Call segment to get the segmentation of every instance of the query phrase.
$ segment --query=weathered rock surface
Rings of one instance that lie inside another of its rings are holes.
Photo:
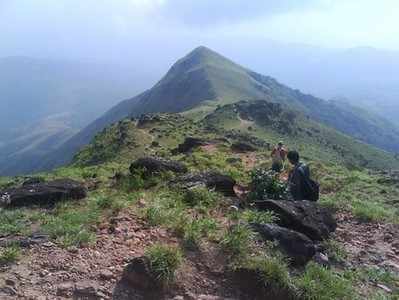
[[[258,149],[248,143],[242,142],[235,142],[237,143],[233,143],[231,146],[232,151],[239,152],[252,152],[257,150]]]
[[[0,191],[0,206],[7,207],[17,207],[35,205],[54,205],[56,202],[71,199],[78,200],[86,197],[86,188],[79,182],[69,179],[57,179],[57,180],[46,182],[41,182],[33,184],[24,184],[23,186],[15,188],[10,188]]]
[[[31,246],[32,245],[40,244],[48,242],[48,236],[44,234],[36,233],[34,233],[27,237],[21,236],[11,236],[1,237],[0,235],[0,247],[6,247],[12,245],[17,245],[22,248],[26,248]]]
[[[194,137],[186,137],[183,143],[179,144],[177,148],[172,151],[172,152],[176,154],[179,153],[187,153],[191,151],[193,149],[200,146],[204,146],[209,144],[209,142],[203,139]]]
[[[208,188],[213,189],[226,195],[227,196],[231,196],[235,195],[234,188],[236,181],[229,176],[221,174],[216,171],[206,171],[208,172],[197,173],[193,173],[185,175],[179,178],[178,181],[184,188],[191,188],[199,186],[205,186]]]
[[[255,231],[259,233],[263,239],[274,242],[277,242],[282,251],[290,258],[292,263],[296,265],[302,265],[309,261],[316,253],[316,249],[314,243],[308,237],[303,234],[277,225],[267,224],[251,224]]]
[[[144,157],[138,159],[132,163],[129,169],[132,174],[137,170],[144,169],[144,175],[153,175],[160,172],[170,171],[176,173],[183,173],[187,172],[187,167],[183,164],[179,162],[152,157]]]
[[[125,268],[122,275],[122,280],[130,285],[135,288],[147,290],[157,287],[158,283],[156,279],[153,275],[150,270],[150,263],[148,257],[142,256],[144,257],[137,257],[132,259]]]
[[[264,201],[257,201],[256,206],[261,210],[268,210],[274,212],[279,219],[278,224],[279,225],[304,234],[313,240],[320,241],[328,238],[331,232],[335,231],[337,224],[332,214],[328,209],[321,207],[318,203],[309,201],[285,201],[268,200]]]

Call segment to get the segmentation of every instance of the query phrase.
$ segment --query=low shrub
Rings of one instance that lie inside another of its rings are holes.
[[[229,254],[234,258],[243,258],[249,253],[255,234],[247,224],[240,224],[240,223],[230,227],[226,232],[224,236],[221,241],[222,248]]]
[[[15,245],[11,245],[11,246],[0,248],[0,266],[15,262],[18,258],[20,254],[20,249],[19,247]]]
[[[173,281],[175,276],[176,271],[182,262],[182,254],[178,248],[166,245],[157,244],[150,247],[146,250],[145,255],[149,259],[151,271],[159,282],[164,283],[169,283]]]
[[[248,197],[252,200],[265,200],[269,199],[278,200],[285,199],[287,196],[287,189],[286,184],[279,179],[279,174],[273,171],[268,170],[260,168],[254,169],[251,173],[251,187],[252,189]]]

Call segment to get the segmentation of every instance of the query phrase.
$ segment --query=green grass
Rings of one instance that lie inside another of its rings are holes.
[[[181,252],[178,248],[172,246],[157,244],[150,247],[146,250],[145,255],[150,261],[150,267],[153,274],[160,283],[170,283],[174,280],[176,271],[181,264],[183,259]]]
[[[241,214],[240,218],[244,220],[249,223],[267,224],[274,223],[278,220],[278,217],[273,214],[273,212],[265,211],[261,211],[250,209],[245,209]]]
[[[0,248],[0,266],[16,262],[17,261],[20,254],[20,249],[19,247],[14,245],[10,245],[10,246],[2,248]]]
[[[311,262],[306,267],[304,273],[297,278],[295,283],[300,293],[304,299],[311,300],[350,300],[359,299],[356,295],[352,281],[346,278],[341,274],[333,270],[323,267]]]
[[[190,206],[194,207],[195,206],[207,208],[215,206],[219,197],[217,193],[208,190],[207,188],[203,187],[196,187],[192,189],[190,189],[185,191],[183,199],[184,202]]]
[[[346,251],[343,246],[333,239],[325,240],[322,244],[324,248],[325,248],[329,259],[335,262],[340,263],[344,262],[347,259],[348,255]]]
[[[225,233],[220,242],[223,250],[228,254],[235,260],[235,259],[239,260],[245,258],[250,252],[251,247],[254,239],[255,234],[248,225],[239,223],[239,224],[234,225],[227,229]]]

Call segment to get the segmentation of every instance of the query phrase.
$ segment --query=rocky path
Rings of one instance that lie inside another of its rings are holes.
[[[348,261],[354,265],[382,267],[386,268],[399,274],[399,224],[393,224],[367,223],[360,222],[347,213],[339,213],[337,217],[338,228],[336,230],[336,239],[343,244],[349,256]]]
[[[75,248],[63,249],[51,242],[33,246],[24,251],[22,260],[8,269],[0,270],[0,300],[14,299],[40,300],[69,299],[149,299],[149,297],[138,293],[122,283],[121,278],[123,269],[130,258],[143,255],[145,247],[158,242],[172,244],[177,244],[177,239],[165,229],[149,227],[136,216],[131,214],[124,214],[99,226],[95,245],[84,248]],[[156,299],[172,299],[177,295],[184,295],[183,299],[209,299],[200,294],[228,296],[234,293],[228,285],[228,280],[224,275],[225,260],[212,251],[213,247],[207,247],[199,256],[197,252],[188,255],[182,268],[177,275],[177,283],[168,294],[150,297]]]

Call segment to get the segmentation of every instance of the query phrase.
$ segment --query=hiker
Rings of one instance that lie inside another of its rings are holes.
[[[289,151],[287,155],[288,160],[293,166],[293,168],[289,175],[288,182],[288,187],[293,200],[304,200],[317,201],[319,198],[319,184],[311,179],[310,178],[310,172],[309,167],[305,164],[300,162],[299,152],[295,151]]]
[[[272,161],[272,170],[279,173],[282,171],[283,167],[283,162],[285,161],[287,152],[285,148],[282,146],[284,146],[282,141],[280,141],[276,147],[275,147],[271,153]]]

